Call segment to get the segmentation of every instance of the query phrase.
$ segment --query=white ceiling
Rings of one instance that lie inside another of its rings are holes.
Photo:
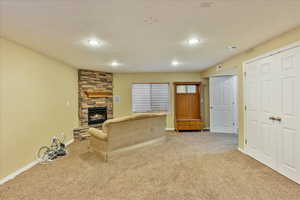
[[[0,34],[4,37],[77,67],[83,68],[117,72],[172,71],[199,71],[219,62],[235,54],[248,49],[281,33],[295,27],[300,24],[300,0],[294,0],[159,0],[0,0],[1,11],[1,26]],[[202,44],[194,47],[187,46],[184,42],[191,37],[198,37],[206,41]],[[96,38],[102,40],[104,44],[98,48],[91,48],[84,44],[90,38]],[[109,64],[115,59],[124,65],[113,68]],[[236,45],[240,47],[235,52],[227,49],[227,45]],[[182,64],[176,67],[170,65],[174,58]]]

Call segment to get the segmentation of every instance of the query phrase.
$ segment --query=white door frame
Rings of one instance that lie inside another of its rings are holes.
[[[231,133],[238,134],[238,98],[238,85],[237,75],[225,75],[221,74],[223,75],[218,75],[209,77],[209,79],[216,77],[226,77],[230,76],[235,79],[234,80],[232,87],[233,93],[234,104],[233,108],[232,112],[233,110],[232,116],[233,114],[234,130],[229,132],[228,131],[228,130],[219,131],[217,132],[227,133]],[[211,101],[212,101],[211,94],[211,85],[209,85],[209,93],[210,99],[209,97],[210,110],[209,108],[210,116],[210,129],[211,131],[215,129],[213,128],[212,125],[213,118],[212,120],[211,105],[212,104]]]

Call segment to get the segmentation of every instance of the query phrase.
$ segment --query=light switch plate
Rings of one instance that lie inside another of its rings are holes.
[[[114,96],[114,103],[120,103],[120,96]]]

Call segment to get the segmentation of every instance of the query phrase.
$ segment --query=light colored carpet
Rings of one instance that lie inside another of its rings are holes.
[[[104,163],[93,153],[89,153],[87,147],[87,141],[70,145],[71,154],[48,165],[38,165],[9,182],[0,186],[0,199],[7,200],[261,200],[300,200],[300,186],[251,158],[242,154],[236,150],[236,136],[223,134],[201,133],[185,133],[181,135],[169,135],[166,144],[150,146],[138,150],[114,157],[109,163]]]

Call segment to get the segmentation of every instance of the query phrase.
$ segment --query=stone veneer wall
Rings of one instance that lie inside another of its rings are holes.
[[[112,92],[113,87],[112,84],[113,74],[111,73],[103,72],[88,70],[79,70],[78,73],[79,105],[79,119],[81,128],[85,128],[88,127],[88,108],[93,107],[106,106],[107,108],[107,116],[110,120],[113,116],[113,111],[112,113],[113,105],[113,98],[111,97],[97,98],[90,98],[84,93],[87,91],[93,92],[94,91],[108,91]]]

